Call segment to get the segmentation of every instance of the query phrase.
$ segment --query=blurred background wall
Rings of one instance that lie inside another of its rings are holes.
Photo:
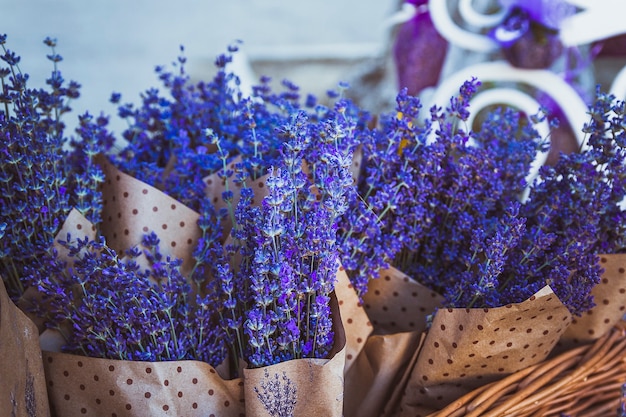
[[[389,26],[386,22],[399,3],[395,0],[326,0],[304,1],[272,0],[113,0],[99,1],[77,0],[0,0],[0,32],[8,35],[7,47],[22,57],[21,70],[31,75],[31,87],[42,86],[53,65],[44,57],[50,51],[42,42],[47,35],[58,40],[57,52],[64,57],[59,67],[67,80],[75,80],[82,85],[82,96],[73,106],[76,115],[85,112],[115,114],[115,107],[107,102],[112,92],[121,92],[123,102],[139,102],[139,92],[159,84],[154,72],[155,65],[168,65],[178,57],[180,45],[184,45],[188,59],[188,69],[194,79],[209,79],[212,75],[214,58],[236,40],[243,41],[238,70],[248,79],[267,74],[277,81],[286,77],[301,87],[302,91],[321,94],[341,81],[357,78],[379,65],[389,47]],[[121,122],[112,117],[112,127],[119,129]]]

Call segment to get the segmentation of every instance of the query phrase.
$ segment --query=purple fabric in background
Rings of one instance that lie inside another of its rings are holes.
[[[394,59],[396,66],[399,88],[407,88],[410,95],[417,95],[425,88],[437,85],[447,52],[448,43],[438,32],[435,28],[429,13],[425,8],[426,0],[411,0],[407,2],[418,7],[418,12],[412,19],[402,24],[398,31],[393,49]]]

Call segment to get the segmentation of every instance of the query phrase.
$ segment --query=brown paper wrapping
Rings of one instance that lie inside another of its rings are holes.
[[[244,415],[243,384],[242,379],[223,380],[214,368],[206,363],[195,361],[153,362],[125,361],[95,358],[46,351],[43,356],[50,399],[50,404],[53,415],[68,417],[108,415],[125,416],[210,416],[239,417]]]
[[[346,372],[345,401],[344,407],[346,417],[378,417],[383,415],[383,411],[394,391],[399,383],[419,345],[419,334],[415,332],[404,332],[402,333],[370,336],[363,351],[357,358],[355,364]]]
[[[37,327],[9,298],[4,285],[4,281],[0,278],[0,414],[7,416],[24,417],[45,417],[50,415],[41,352],[39,347]]]
[[[443,297],[417,282],[396,268],[381,270],[378,278],[370,281],[368,285],[368,291],[363,297],[365,309],[374,326],[376,334],[389,334],[412,331],[420,333],[426,329],[426,317],[443,305]]]
[[[45,331],[40,339],[43,348],[53,350],[44,352],[44,362],[51,407],[54,415],[61,416],[103,415],[134,416],[172,415],[223,416],[244,416],[243,393],[243,382],[239,380],[224,381],[209,364],[195,361],[157,362],[137,362],[84,357],[57,352],[63,342],[55,332]],[[119,253],[140,243],[144,234],[153,231],[160,237],[162,252],[183,259],[183,273],[191,268],[193,260],[192,254],[200,234],[197,225],[198,214],[156,189],[123,173],[104,160],[102,164],[106,177],[102,192],[104,201],[102,231],[108,244]],[[58,236],[63,240],[68,231],[74,237],[81,237],[81,231],[90,230],[89,222],[77,213],[71,213]]]
[[[360,353],[363,349],[367,340],[373,329],[370,320],[363,307],[343,267],[340,267],[335,285],[335,293],[338,300],[339,309],[346,340],[345,373],[352,367]]]
[[[341,417],[343,405],[343,368],[344,364],[342,358],[336,355],[332,360],[301,359],[285,362],[262,368],[244,370],[246,407],[246,415],[258,417],[291,416],[314,417],[318,416]],[[293,414],[281,414],[275,413],[282,402],[282,410],[292,410]],[[291,407],[285,405],[291,403]]]
[[[561,348],[567,348],[580,344],[592,342],[606,334],[618,323],[622,320],[626,311],[626,254],[602,254],[600,258],[600,264],[604,269],[600,283],[593,288],[592,293],[596,306],[581,316],[573,318],[572,323],[561,338]]]
[[[548,356],[571,321],[571,315],[549,287],[545,287],[526,301],[493,309],[441,309],[437,311],[420,351],[395,415],[402,416],[421,416],[440,409],[457,398],[475,388],[542,361]]]
[[[368,291],[363,297],[365,311],[373,326],[373,334],[367,339],[364,347],[353,365],[346,373],[345,404],[345,415],[357,417],[377,417],[383,415],[383,411],[401,383],[419,346],[421,333],[426,329],[426,317],[442,305],[443,298],[410,278],[395,268],[381,270],[378,278],[369,282]]]

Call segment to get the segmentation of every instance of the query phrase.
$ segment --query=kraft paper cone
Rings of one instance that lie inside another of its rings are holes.
[[[398,408],[398,416],[422,416],[441,408],[472,389],[542,361],[548,356],[571,321],[571,314],[547,285],[526,301],[490,309],[441,309],[437,311],[423,344]]]
[[[196,361],[156,362],[135,362],[85,357],[57,352],[65,342],[56,331],[46,331],[41,334],[40,341],[45,357],[44,363],[51,406],[54,415],[63,416],[102,415],[134,416],[173,415],[206,416],[211,415],[211,410],[215,410],[214,416],[244,416],[243,393],[243,383],[241,379],[229,381],[223,380],[215,369],[208,364]],[[62,238],[69,231],[73,237],[79,237],[82,230],[92,230],[88,221],[77,213],[69,217],[58,238]],[[146,185],[122,174],[117,182],[111,180],[110,196],[115,197],[122,190],[128,190],[129,194]],[[136,230],[127,235],[122,244],[129,247],[139,244],[144,231],[140,233]],[[146,188],[148,192],[142,195],[153,195],[156,205],[159,201],[169,204],[173,201],[156,189]],[[186,229],[164,234],[174,239],[188,235],[189,231],[197,227],[194,219]],[[159,214],[155,214],[143,224],[160,222]],[[180,206],[186,219],[191,219],[191,211],[184,206]],[[180,251],[185,260],[190,260],[191,252]],[[128,221],[123,214],[117,220]],[[140,208],[144,202],[135,206]],[[109,169],[109,173],[116,171]],[[138,240],[133,241],[131,236]]]
[[[0,414],[7,416],[24,417],[45,417],[50,415],[41,353],[38,338],[39,333],[36,325],[15,306],[8,296],[2,279],[0,279]]]
[[[214,368],[206,363],[195,361],[153,362],[125,361],[93,358],[54,352],[44,351],[43,356],[51,408],[53,415],[66,417],[99,416],[135,417],[144,416],[190,416],[239,417],[244,416],[243,383],[241,379],[223,380]]]
[[[426,327],[426,317],[442,305],[443,298],[415,281],[395,268],[380,270],[379,277],[370,281],[367,292],[363,297],[365,310],[373,326],[373,333],[366,341],[365,347],[357,358],[353,367],[346,372],[345,416],[369,416],[376,417],[381,415],[394,391],[406,373],[410,362],[419,347],[420,336]]]
[[[105,236],[108,246],[120,254],[130,248],[139,244],[145,234],[152,231],[157,234],[161,242],[161,252],[183,260],[181,271],[186,277],[191,270],[194,262],[193,253],[201,234],[197,222],[199,214],[157,189],[122,172],[107,161],[102,160],[101,165],[106,178],[102,188],[103,207],[102,216],[101,233]]]
[[[592,293],[596,306],[579,317],[574,317],[571,324],[565,332],[560,341],[560,348],[566,348],[596,340],[608,333],[624,316],[626,312],[626,254],[602,254],[600,258],[600,264],[604,271],[601,277],[601,282],[592,289]]]
[[[303,417],[343,417],[344,393],[344,373],[346,350],[346,341],[336,297],[331,296],[331,306],[333,321],[333,328],[335,336],[333,349],[330,353],[328,359],[302,359],[292,360],[261,368],[251,369],[244,369],[244,381],[246,416],[262,417],[294,416]]]

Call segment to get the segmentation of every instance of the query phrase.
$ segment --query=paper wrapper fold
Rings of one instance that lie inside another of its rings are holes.
[[[351,368],[346,371],[345,405],[345,415],[359,417],[380,417],[401,380],[402,381],[414,355],[419,347],[420,337],[426,326],[426,317],[442,305],[442,297],[416,282],[395,268],[380,270],[379,277],[369,282],[368,291],[363,297],[364,310],[372,324],[372,335],[367,338],[365,345]]]
[[[355,363],[346,374],[345,399],[345,417],[378,417],[383,415],[384,409],[410,363],[411,358],[419,346],[419,334],[415,332],[404,332],[395,334],[370,336],[363,351],[357,358]]]
[[[394,267],[387,269],[381,270],[378,278],[370,281],[368,285],[368,292],[362,297],[366,312],[371,320],[376,334],[392,334],[402,332],[423,332],[426,328],[426,317],[442,306],[443,297],[422,285]]]
[[[201,234],[197,222],[199,214],[157,189],[122,172],[107,161],[103,160],[101,164],[106,178],[102,188],[103,202],[101,232],[105,237],[108,246],[121,254],[126,250],[140,243],[144,235],[150,232],[156,232],[161,242],[161,249],[164,253],[183,260],[181,271],[184,275],[188,275],[194,263],[193,253]]]
[[[604,269],[600,283],[593,288],[592,293],[596,306],[579,317],[574,317],[572,323],[565,332],[560,343],[560,349],[569,348],[573,346],[594,341],[605,335],[618,323],[622,320],[626,312],[626,254],[602,254],[600,258],[600,265]]]
[[[438,310],[428,331],[395,414],[399,416],[423,416],[439,409],[475,388],[542,361],[549,355],[571,322],[571,315],[549,287],[545,287],[529,299],[523,302],[490,309],[442,309]]]
[[[362,305],[343,267],[340,267],[337,275],[337,279],[335,285],[335,292],[338,302],[342,324],[345,334],[346,344],[345,373],[354,365],[356,359],[364,348],[367,340],[373,329],[371,322]]]
[[[37,327],[9,298],[2,280],[0,278],[0,415],[16,417],[45,417],[50,415],[41,353],[38,338],[39,333]]]

